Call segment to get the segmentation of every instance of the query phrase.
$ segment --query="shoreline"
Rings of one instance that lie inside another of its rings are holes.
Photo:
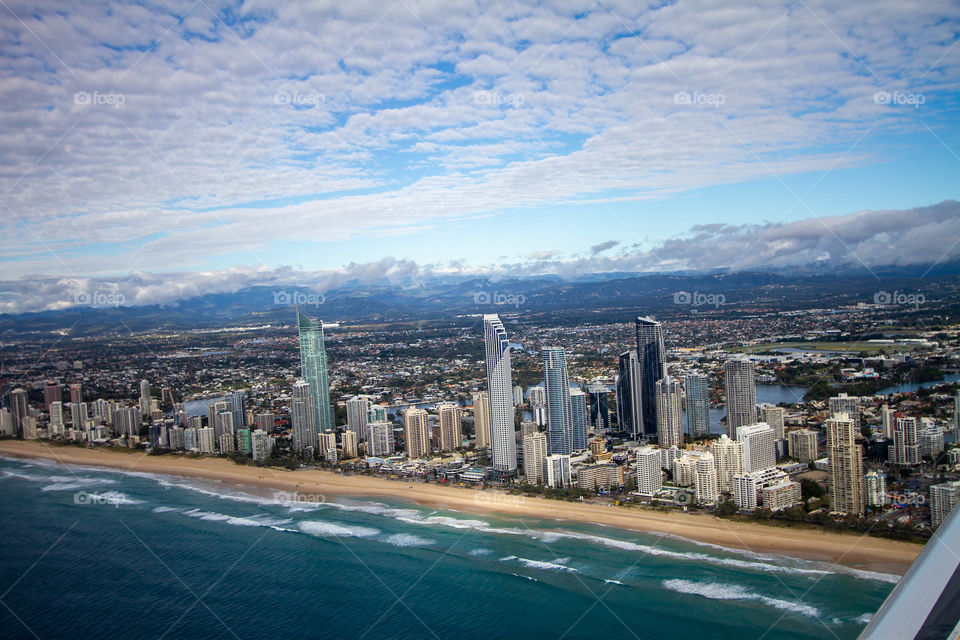
[[[62,463],[195,478],[232,485],[252,485],[273,490],[319,494],[332,497],[398,498],[426,506],[464,512],[592,524],[655,534],[665,534],[690,541],[749,551],[841,564],[852,568],[902,575],[924,547],[916,544],[880,538],[805,529],[794,529],[722,520],[711,515],[622,508],[597,504],[568,502],[512,495],[499,491],[419,483],[359,475],[345,475],[323,470],[290,470],[240,465],[223,458],[192,458],[176,455],[149,456],[139,451],[123,452],[100,448],[88,449],[69,446],[54,446],[32,441],[2,440],[0,444],[0,454],[18,458],[40,458]]]

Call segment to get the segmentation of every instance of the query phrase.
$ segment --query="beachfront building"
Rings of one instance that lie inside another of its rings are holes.
[[[312,401],[311,406],[314,416],[313,420],[317,433],[334,429],[334,416],[330,398],[327,355],[325,350],[323,324],[321,320],[309,317],[298,310],[297,315],[302,377],[309,385]]]
[[[523,437],[523,447],[524,473],[527,483],[536,485],[546,483],[546,475],[547,438],[545,433],[533,432]]]
[[[313,407],[314,395],[311,390],[309,382],[302,379],[292,384],[291,405],[291,420],[293,447],[295,451],[302,454],[306,448],[316,446],[317,438],[317,432],[316,413]]]
[[[888,501],[886,489],[886,474],[878,471],[871,471],[866,474],[865,479],[866,505],[872,507],[882,507],[886,505]]]
[[[776,463],[775,439],[773,430],[766,423],[759,423],[739,427],[736,432],[737,440],[743,444],[743,468],[745,472],[752,472],[774,467]]]
[[[367,429],[369,422],[371,401],[367,397],[355,396],[346,401],[345,405],[346,409],[346,413],[347,429],[355,434],[358,441],[362,441],[366,439]]]
[[[381,421],[368,423],[367,455],[374,456],[392,456],[395,452],[395,447],[393,433],[393,424],[390,422]]]
[[[487,391],[481,391],[472,393],[474,419],[475,441],[475,449],[485,449],[490,447],[490,420],[489,397]]]
[[[404,437],[405,452],[408,458],[413,459],[421,458],[428,455],[431,451],[430,440],[429,420],[427,410],[411,407],[403,411]]]
[[[623,485],[623,480],[622,467],[614,463],[601,463],[599,464],[589,465],[583,466],[578,469],[578,487],[583,490],[596,491],[604,490],[613,488]]]
[[[763,507],[772,511],[777,511],[795,506],[802,503],[802,493],[800,483],[784,479],[778,482],[766,485],[760,489],[760,499]]]
[[[197,441],[198,448],[201,453],[214,453],[216,449],[215,434],[214,429],[210,427],[205,427],[197,430]]]
[[[662,481],[661,458],[660,451],[649,446],[641,447],[636,450],[637,486],[637,492],[643,495],[653,496],[662,489]]]
[[[270,456],[272,450],[268,450],[268,443],[270,439],[264,429],[255,429],[251,431],[251,455],[253,460],[264,460]],[[272,442],[270,445],[269,449],[272,449]]]
[[[743,472],[743,443],[732,439],[726,434],[722,434],[718,439],[710,443],[709,450],[714,456],[718,479],[718,487],[721,492],[733,492],[733,477]]]
[[[439,415],[439,436],[438,441],[440,452],[453,451],[462,446],[462,410],[458,403],[447,402],[436,405]]]
[[[564,454],[549,455],[545,459],[547,485],[552,488],[563,488],[568,487],[572,483],[571,456]]]
[[[358,454],[358,441],[357,435],[354,431],[346,430],[341,433],[341,446],[342,458],[347,459],[356,458]]]
[[[827,451],[830,473],[830,508],[835,512],[858,516],[864,513],[866,505],[864,482],[862,452],[860,447],[856,442],[857,431],[853,419],[842,413],[837,413],[825,423],[827,434]]]
[[[735,503],[740,509],[753,510],[760,506],[767,506],[763,501],[764,497],[763,490],[770,487],[777,487],[782,484],[789,482],[789,476],[781,470],[775,467],[757,471],[739,474],[734,477],[734,486],[733,495]],[[778,493],[775,506],[782,509],[785,498],[780,498]],[[799,483],[792,483],[797,485],[799,491]]]
[[[715,458],[710,452],[705,452],[695,460],[695,470],[694,483],[696,499],[699,504],[712,504],[716,503],[720,495],[717,472],[715,464]]]
[[[545,379],[548,445],[550,454],[570,454],[573,450],[573,413],[569,380],[563,347],[542,347],[541,352]]]
[[[512,387],[510,357],[510,345],[503,325],[497,314],[485,314],[483,318],[484,328],[488,395],[490,412],[491,454],[494,474],[502,479],[515,475],[517,470],[517,458],[514,422],[514,408],[512,400]]]

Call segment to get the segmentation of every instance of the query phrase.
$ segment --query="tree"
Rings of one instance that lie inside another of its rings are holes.
[[[820,484],[812,480],[804,478],[805,479],[801,479],[801,486],[802,498],[806,500],[812,497],[815,498],[820,498],[824,496],[826,492]]]

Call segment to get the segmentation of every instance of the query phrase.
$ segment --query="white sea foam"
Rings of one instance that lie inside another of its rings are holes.
[[[320,521],[303,521],[298,523],[298,527],[302,532],[319,537],[370,537],[378,535],[380,531],[374,528],[350,525],[339,523]]]
[[[293,522],[289,519],[277,519],[262,515],[258,515],[247,517],[240,517],[214,512],[209,512],[198,509],[193,509],[183,512],[185,515],[206,521],[223,522],[230,525],[237,526],[260,526],[271,527]]]
[[[756,593],[742,586],[713,582],[697,582],[680,579],[663,580],[663,586],[668,589],[680,593],[696,595],[710,599],[719,600],[730,600],[753,601],[759,602],[775,608],[815,618],[820,618],[821,614],[818,609],[808,604],[773,598]]]
[[[500,561],[507,562],[512,561],[516,561],[530,568],[545,570],[563,571],[572,573],[578,570],[571,567],[565,566],[565,562],[569,562],[570,558],[558,558],[554,562],[534,560],[511,555],[501,558]]]
[[[152,512],[157,513],[161,513],[174,512],[180,510],[176,507],[162,506],[158,506],[153,509]]]
[[[416,547],[434,544],[436,541],[411,534],[401,533],[400,533],[387,536],[384,541],[392,545],[400,547]]]
[[[519,578],[523,578],[529,581],[535,582],[539,582],[537,579],[530,576],[526,576],[521,574],[511,573],[511,575],[512,575]]]
[[[492,550],[487,548],[476,548],[469,551],[469,556],[480,557],[490,555],[492,552]]]
[[[612,579],[604,579],[604,582],[608,584],[617,585],[623,586],[624,583],[618,580]]]

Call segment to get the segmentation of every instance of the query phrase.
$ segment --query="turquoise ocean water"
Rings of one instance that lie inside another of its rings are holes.
[[[173,477],[0,458],[0,638],[460,638],[801,638],[855,638],[896,582],[894,576],[769,555],[735,552],[670,537],[554,521],[439,511],[393,500],[328,498],[325,504],[290,503],[263,490]]]

